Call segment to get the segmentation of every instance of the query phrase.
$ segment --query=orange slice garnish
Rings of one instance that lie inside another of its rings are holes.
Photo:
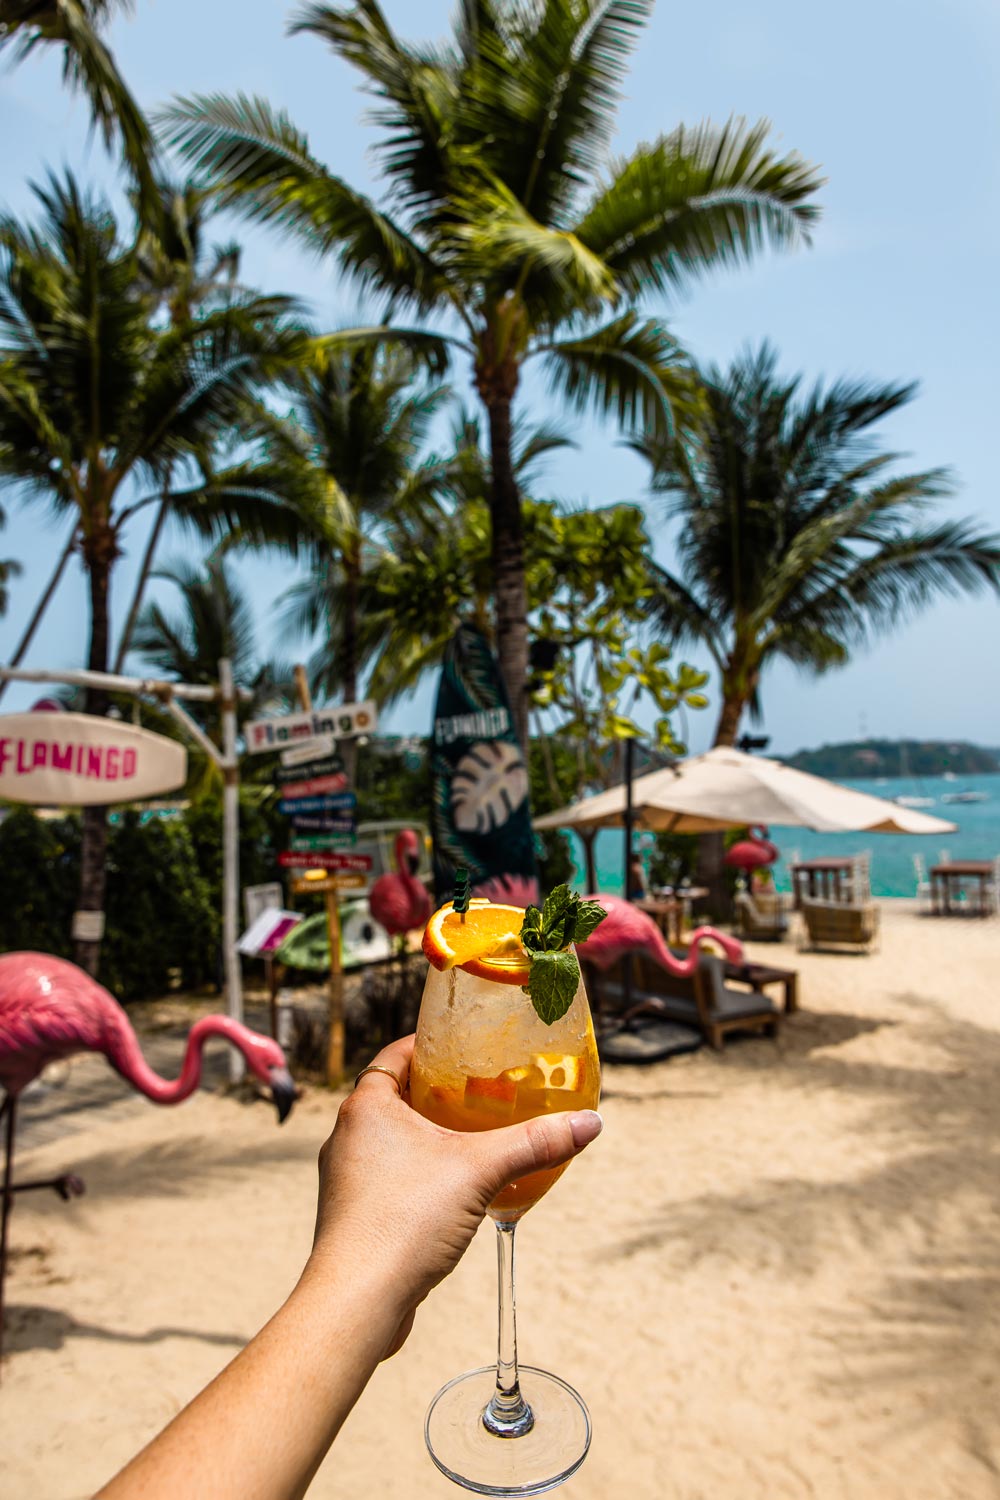
[[[443,972],[457,966],[476,976],[497,982],[522,985],[528,982],[528,962],[518,936],[524,919],[523,908],[473,898],[463,921],[450,902],[433,914],[425,929],[422,946],[425,955],[433,966]]]

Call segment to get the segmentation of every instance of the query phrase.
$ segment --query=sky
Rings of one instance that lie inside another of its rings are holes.
[[[752,266],[712,274],[681,301],[650,304],[697,359],[723,364],[766,337],[778,347],[783,371],[815,380],[852,376],[921,383],[917,399],[878,428],[884,445],[904,455],[906,468],[951,467],[959,488],[946,513],[971,516],[1000,532],[995,369],[1000,316],[995,273],[1000,249],[1000,6],[982,0],[843,0],[836,6],[803,6],[793,0],[717,0],[709,9],[660,0],[633,59],[611,152],[617,156],[681,122],[767,117],[781,150],[796,150],[823,169],[822,218],[810,248],[761,255]],[[176,94],[240,91],[265,95],[306,131],[312,151],[335,172],[371,192],[376,185],[363,97],[350,70],[313,38],[284,35],[292,6],[276,0],[137,0],[133,17],[115,22],[108,40],[140,104],[151,110]],[[993,596],[938,602],[915,619],[904,619],[847,667],[818,679],[777,665],[763,681],[764,726],[775,753],[863,736],[965,739],[1000,747],[1000,605]],[[56,61],[37,59],[0,72],[0,207],[23,216],[31,213],[30,182],[68,163],[86,180],[113,190],[116,170],[98,142],[88,142],[85,103],[63,91]],[[308,298],[318,323],[330,327],[353,324],[361,311],[355,295],[334,271],[264,229],[239,226],[247,283]],[[552,458],[542,488],[570,503],[594,505],[644,497],[645,467],[593,420],[570,423],[577,448]],[[0,628],[0,656],[7,659],[65,537],[45,509],[0,496],[7,518],[0,553],[25,565]],[[85,594],[82,572],[74,562],[27,662],[51,668],[82,664]],[[295,654],[271,635],[272,606],[295,576],[286,560],[273,556],[240,565],[256,605],[262,649]],[[391,24],[409,38],[436,38],[447,32],[452,0],[382,0]],[[111,609],[120,628],[145,538],[137,524],[114,576]],[[429,730],[433,683],[384,717],[386,730],[421,733]],[[654,499],[644,505],[659,557],[671,561],[672,532]],[[688,741],[695,752],[710,744],[715,720],[714,708],[692,716]],[[181,534],[168,532],[157,558],[167,563],[191,545]],[[41,690],[13,684],[3,709],[28,706]],[[544,392],[527,388],[525,405],[544,402]],[[708,668],[695,650],[683,656]]]

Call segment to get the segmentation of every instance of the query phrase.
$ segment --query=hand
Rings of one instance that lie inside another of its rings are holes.
[[[367,1073],[341,1107],[334,1131],[321,1150],[319,1200],[314,1244],[306,1276],[322,1276],[325,1268],[349,1269],[361,1280],[370,1282],[380,1298],[397,1298],[398,1326],[382,1357],[392,1354],[404,1343],[420,1300],[459,1263],[492,1200],[502,1188],[531,1172],[559,1165],[573,1157],[601,1132],[603,1121],[595,1111],[543,1115],[524,1123],[482,1132],[456,1133],[435,1125],[413,1111],[386,1074]],[[396,1073],[405,1094],[414,1041],[411,1035],[384,1048],[374,1061]]]

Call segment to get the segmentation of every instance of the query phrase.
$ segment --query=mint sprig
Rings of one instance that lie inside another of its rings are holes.
[[[546,898],[542,908],[528,906],[520,934],[521,942],[530,959],[529,984],[524,987],[540,1019],[547,1025],[552,1025],[566,1013],[572,1003],[580,981],[580,970],[576,956],[566,950],[575,942],[586,941],[607,914],[599,902],[585,902],[564,884],[554,888]]]

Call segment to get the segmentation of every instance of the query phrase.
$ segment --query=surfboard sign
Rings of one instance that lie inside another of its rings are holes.
[[[181,787],[187,777],[187,752],[182,744],[128,723],[90,715],[61,712],[32,712],[0,716],[0,797],[16,803],[55,807],[118,804],[148,799]]]

